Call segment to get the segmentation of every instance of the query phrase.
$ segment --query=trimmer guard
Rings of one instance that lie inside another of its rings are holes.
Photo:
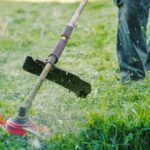
[[[91,91],[91,85],[87,82],[81,79],[77,76],[69,72],[57,67],[54,65],[52,70],[49,73],[46,78],[49,80],[54,82],[64,87],[70,91],[75,93],[77,96],[78,97],[85,98]],[[35,61],[31,56],[27,56],[23,66],[23,69],[26,70],[26,71],[39,76],[44,68],[46,64],[46,61],[42,61],[37,59]]]

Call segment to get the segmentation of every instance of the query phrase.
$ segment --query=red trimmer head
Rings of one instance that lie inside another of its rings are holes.
[[[14,118],[12,118],[12,117],[7,120],[0,114],[0,127],[4,128],[4,130],[5,130],[9,133],[13,135],[18,135],[23,136],[27,135],[28,131],[29,132],[33,134],[40,135],[40,134],[45,135],[50,135],[50,131],[48,127],[43,125],[38,126],[34,124],[32,120],[28,117],[26,115],[26,108],[22,107],[20,107],[19,110],[18,116]]]
[[[17,119],[19,118],[12,119],[14,118],[9,118],[6,123],[6,129],[10,134],[21,135],[21,136],[26,135],[26,129],[34,129],[34,125],[31,120],[27,119],[24,123],[20,121],[22,121],[22,118]]]
[[[10,118],[6,121],[3,117],[1,117],[0,124],[1,126],[5,127],[7,132],[11,134],[17,135],[21,135],[22,136],[27,134],[26,129],[34,130],[35,128],[35,126],[29,117],[26,116],[26,109],[24,107],[20,107],[18,116],[15,118]]]

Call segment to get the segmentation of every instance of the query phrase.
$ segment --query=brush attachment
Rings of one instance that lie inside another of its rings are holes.
[[[59,68],[55,65],[54,65],[52,70],[49,73],[46,78],[47,79],[53,82],[62,86],[72,92],[76,94],[77,97],[86,98],[87,96],[91,91],[91,87],[90,83],[87,82],[83,80],[79,77],[61,68]],[[31,56],[27,56],[25,61],[23,65],[23,69],[30,73],[34,74],[39,76],[43,70],[46,64],[46,61],[42,61],[38,59],[34,60]]]

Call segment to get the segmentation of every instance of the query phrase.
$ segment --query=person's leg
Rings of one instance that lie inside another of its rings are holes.
[[[130,80],[136,80],[143,79],[145,76],[145,65],[148,53],[147,42],[147,38],[146,34],[148,17],[149,7],[150,0],[118,0],[119,3],[120,1],[120,5],[118,5],[119,9],[119,15],[117,39],[117,52],[120,69],[120,75],[123,82],[126,82]]]
[[[121,7],[123,4],[125,0],[114,0],[116,6]]]
[[[150,70],[150,42],[149,40],[148,48],[148,52],[149,52],[146,64],[146,70]]]

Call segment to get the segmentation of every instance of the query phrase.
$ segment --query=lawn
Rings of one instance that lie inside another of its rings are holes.
[[[115,50],[117,23],[117,10],[112,1],[99,0],[94,2],[90,0],[87,6],[75,28],[70,40],[57,65],[77,75],[91,83],[92,87],[92,91],[86,99],[77,98],[73,93],[69,93],[66,89],[49,81],[45,81],[34,101],[32,108],[29,113],[32,119],[38,124],[45,125],[50,128],[50,135],[40,137],[30,133],[27,137],[21,137],[9,135],[0,128],[0,149],[46,149],[60,149],[64,150],[77,149],[99,150],[108,149],[123,149],[148,150],[150,146],[150,73],[147,73],[147,78],[143,81],[135,82],[125,85],[121,84],[119,80],[119,72]],[[25,2],[5,1],[1,0],[0,3],[0,92],[0,112],[7,118],[16,115],[17,109],[31,90],[37,79],[37,77],[26,72],[22,68],[23,63],[27,55],[31,55],[35,58],[46,59],[54,46],[65,26],[69,21],[79,3],[61,3],[57,2],[37,3]],[[150,38],[150,29],[148,33]],[[148,27],[150,28],[150,22]]]

